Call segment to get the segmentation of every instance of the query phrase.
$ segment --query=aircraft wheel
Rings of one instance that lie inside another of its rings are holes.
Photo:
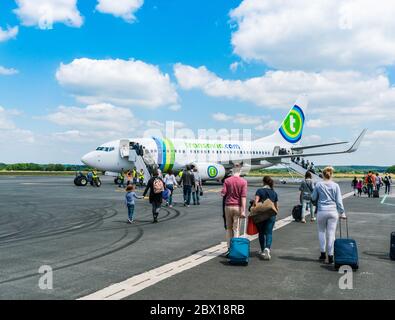
[[[101,182],[98,178],[95,182],[95,184],[98,188],[99,187],[101,186]]]
[[[86,178],[84,177],[83,177],[79,179],[79,186],[86,186],[88,182]]]

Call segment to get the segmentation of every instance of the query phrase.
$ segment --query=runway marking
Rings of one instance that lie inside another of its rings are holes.
[[[20,185],[42,185],[45,183],[35,183],[31,182],[33,183],[26,182],[24,183],[20,183]]]
[[[382,200],[381,203],[382,204],[384,204],[387,197],[387,195],[385,195]]]
[[[227,246],[226,242],[221,242],[220,244],[198,252],[185,258],[167,264],[132,277],[126,280],[109,286],[103,289],[78,299],[79,300],[119,300],[130,296],[159,282],[209,261],[223,254],[227,251]],[[293,222],[292,215],[285,218],[277,221],[273,230],[278,230]],[[253,236],[246,236],[250,241],[257,240],[258,234]],[[350,197],[355,193],[351,192],[343,195],[343,200]]]

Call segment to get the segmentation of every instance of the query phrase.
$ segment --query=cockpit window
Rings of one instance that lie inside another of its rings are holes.
[[[113,147],[97,147],[96,151],[99,151],[110,152],[116,149]]]

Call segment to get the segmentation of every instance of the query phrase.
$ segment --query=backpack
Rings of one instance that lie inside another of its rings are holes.
[[[372,178],[370,177],[372,176],[368,176],[367,180],[368,184],[372,184],[373,182]]]
[[[153,190],[154,194],[159,194],[163,192],[164,190],[164,188],[162,180],[159,178],[155,178],[155,180],[153,182]]]
[[[304,182],[310,192],[303,192],[303,200],[311,201],[312,199],[312,197],[313,189],[311,185],[305,181],[306,182]]]

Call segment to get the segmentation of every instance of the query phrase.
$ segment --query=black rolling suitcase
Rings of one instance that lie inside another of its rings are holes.
[[[379,195],[379,191],[378,190],[374,190],[373,193],[373,198],[379,198],[380,196]]]
[[[292,215],[293,219],[297,222],[300,222],[302,219],[302,209],[303,211],[302,205],[298,205],[294,207],[292,211]]]
[[[390,251],[390,256],[391,260],[395,260],[395,232],[392,232],[391,234]]]

